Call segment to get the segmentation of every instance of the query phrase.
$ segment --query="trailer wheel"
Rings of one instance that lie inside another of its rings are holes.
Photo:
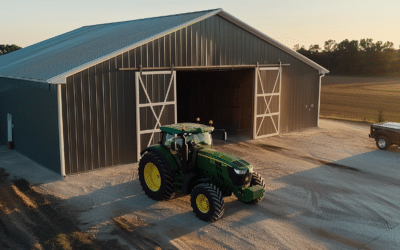
[[[264,180],[261,175],[257,174],[259,173],[254,172],[252,175],[252,180],[251,178],[250,186],[253,186],[258,185],[263,187],[264,192],[265,194],[265,191],[266,185]],[[250,204],[256,204],[260,202],[264,197],[264,194],[263,196],[257,199],[253,200],[249,202],[245,202],[243,203]]]
[[[202,183],[195,186],[192,191],[190,195],[191,195],[191,205],[196,216],[203,220],[208,222],[212,222],[217,220],[223,215],[224,211],[224,202],[222,192],[218,188],[218,187],[213,184],[209,183]]]
[[[390,144],[389,139],[388,141],[387,137],[383,136],[379,136],[376,140],[376,144],[379,149],[381,150],[385,150],[389,148]]]
[[[167,200],[172,198],[175,196],[173,180],[173,173],[170,172],[167,167],[167,163],[161,156],[154,152],[149,152],[144,154],[139,163],[139,167],[138,171],[140,183],[146,195],[155,200]]]

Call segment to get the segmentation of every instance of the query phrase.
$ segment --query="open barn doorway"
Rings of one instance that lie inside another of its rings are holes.
[[[253,120],[254,112],[253,107],[254,99],[254,69],[239,69],[237,70],[213,70],[177,71],[177,104],[178,122],[196,122],[196,118],[199,117],[202,124],[208,124],[210,119],[214,122],[213,126],[216,128],[225,128],[230,135],[238,135],[248,137],[252,137],[253,133]]]

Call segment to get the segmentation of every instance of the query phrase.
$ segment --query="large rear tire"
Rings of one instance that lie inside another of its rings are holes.
[[[171,199],[175,196],[174,187],[174,178],[173,173],[170,172],[167,166],[168,163],[164,160],[161,156],[154,152],[148,152],[144,154],[139,163],[139,167],[138,171],[140,183],[146,195],[153,199],[158,201]]]
[[[261,175],[257,174],[259,173],[254,172],[252,175],[252,180],[251,178],[250,186],[254,186],[257,185],[262,186],[265,194],[265,191],[266,185],[264,180]],[[259,203],[264,197],[264,194],[263,196],[257,199],[253,200],[249,202],[245,202],[246,204],[250,204],[250,205]]]
[[[208,222],[212,222],[218,220],[223,215],[224,211],[224,202],[222,192],[218,188],[218,187],[213,184],[209,183],[203,183],[194,187],[191,193],[191,205],[196,216],[203,220]]]

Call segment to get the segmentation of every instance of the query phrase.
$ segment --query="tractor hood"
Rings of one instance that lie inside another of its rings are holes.
[[[248,170],[249,172],[253,172],[253,166],[247,162],[233,155],[217,151],[216,150],[203,148],[204,149],[199,150],[198,155],[198,156],[202,156],[211,160],[218,161],[222,163],[224,163],[230,166],[235,169],[242,170]]]

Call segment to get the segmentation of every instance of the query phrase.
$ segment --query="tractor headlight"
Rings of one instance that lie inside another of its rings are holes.
[[[239,175],[243,175],[246,174],[247,170],[244,170],[234,169],[235,173]]]

